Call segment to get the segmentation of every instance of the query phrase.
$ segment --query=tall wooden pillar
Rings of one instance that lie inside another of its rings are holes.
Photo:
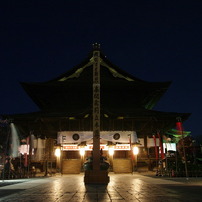
[[[93,170],[98,171],[100,170],[100,128],[100,56],[99,45],[95,44],[96,46],[94,47],[93,56]]]
[[[108,171],[104,170],[100,170],[100,156],[101,158],[100,149],[100,59],[100,45],[96,43],[96,44],[93,45],[94,50],[93,53],[93,153],[92,151],[93,159],[93,170],[89,170],[85,172],[84,182],[88,184],[106,184],[109,182]]]

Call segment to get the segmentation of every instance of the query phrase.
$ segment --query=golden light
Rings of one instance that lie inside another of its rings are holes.
[[[80,150],[80,155],[83,156],[85,155],[85,149],[86,148],[82,147],[78,150]]]
[[[133,154],[136,155],[139,153],[139,148],[136,146],[134,146],[133,149]]]
[[[113,156],[114,154],[114,148],[113,147],[109,147],[108,150],[110,156]]]
[[[60,149],[58,148],[56,149],[55,150],[55,155],[56,157],[60,157],[61,153]]]

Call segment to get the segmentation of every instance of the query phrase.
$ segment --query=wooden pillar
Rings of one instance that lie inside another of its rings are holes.
[[[96,44],[93,45],[94,50],[93,53],[93,153],[92,151],[93,157],[93,170],[85,171],[85,175],[84,180],[85,183],[102,184],[106,184],[109,182],[108,171],[102,170],[100,170],[100,59],[100,45],[96,43]]]
[[[96,171],[100,170],[100,54],[99,47],[94,47],[96,48],[93,52],[93,61],[94,59],[93,68],[93,170]]]

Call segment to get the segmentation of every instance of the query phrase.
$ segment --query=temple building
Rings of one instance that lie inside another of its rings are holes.
[[[157,160],[164,158],[163,141],[163,137],[168,130],[175,127],[176,119],[179,116],[183,122],[189,117],[189,113],[166,112],[153,110],[154,107],[169,87],[172,82],[148,82],[135,77],[112,63],[100,50],[100,146],[102,155],[107,157],[110,164],[110,171],[117,173],[125,173],[143,169],[151,169],[156,166]],[[36,112],[22,114],[4,115],[4,118],[11,119],[13,123],[17,126],[22,138],[30,137],[29,144],[29,153],[31,162],[41,162],[46,161],[56,162],[56,167],[63,173],[80,173],[85,159],[91,155],[93,146],[93,127],[92,123],[93,109],[93,49],[84,61],[74,67],[63,74],[53,79],[44,82],[30,83],[21,83],[23,88],[40,110]],[[138,148],[139,152],[134,155],[133,148]],[[53,154],[56,150],[57,159]]]

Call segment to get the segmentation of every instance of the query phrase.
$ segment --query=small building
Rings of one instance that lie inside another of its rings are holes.
[[[159,159],[163,157],[162,137],[166,132],[175,126],[176,118],[180,116],[183,122],[189,117],[190,113],[167,112],[152,110],[162,96],[170,86],[171,82],[149,82],[137,78],[115,65],[100,51],[100,112],[101,116],[100,135],[101,148],[104,156],[107,156],[111,165],[110,170],[116,173],[124,173],[131,172],[135,169],[153,169]],[[53,79],[44,82],[30,83],[21,83],[22,86],[33,101],[39,108],[39,111],[25,114],[4,115],[4,118],[11,119],[21,130],[24,136],[28,136],[31,134],[36,138],[35,143],[34,152],[43,147],[47,157],[47,150],[50,157],[45,160],[52,158],[53,145],[62,152],[59,161],[57,158],[57,167],[64,173],[78,173],[82,171],[82,165],[86,158],[91,155],[93,130],[92,124],[93,90],[93,51],[91,51],[85,60],[63,74]],[[45,138],[53,140],[51,151],[44,149],[49,146],[43,146],[39,142]],[[139,151],[138,155],[134,155],[132,151],[134,146],[138,147]],[[37,161],[37,157],[32,156],[32,161]],[[41,145],[37,147],[37,142]]]

